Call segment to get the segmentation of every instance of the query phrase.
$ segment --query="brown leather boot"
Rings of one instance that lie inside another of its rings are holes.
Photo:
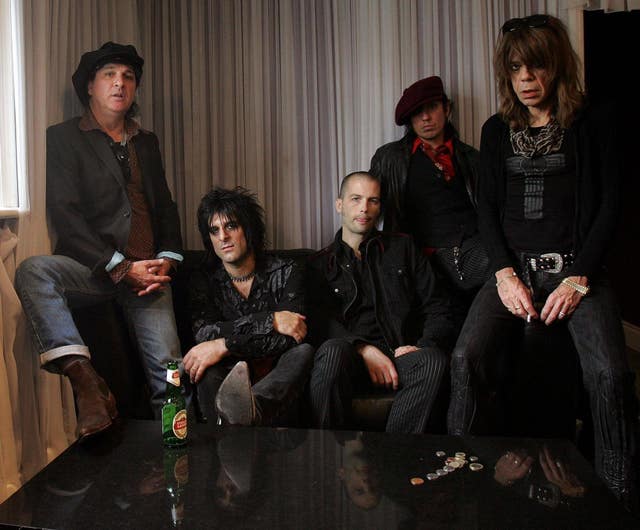
[[[108,429],[112,424],[112,420],[116,418],[118,414],[114,397],[104,380],[98,375],[88,359],[83,358],[72,362],[65,366],[63,372],[70,380],[76,401],[77,413],[77,434],[80,441],[88,437]]]

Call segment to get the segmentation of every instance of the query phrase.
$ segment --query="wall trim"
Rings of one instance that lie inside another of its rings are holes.
[[[627,347],[636,351],[640,353],[640,327],[625,321],[623,321],[623,326],[625,337]]]

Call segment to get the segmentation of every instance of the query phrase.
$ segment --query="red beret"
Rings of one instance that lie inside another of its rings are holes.
[[[441,78],[437,76],[432,76],[416,82],[404,90],[403,94],[396,107],[395,114],[395,120],[397,125],[405,125],[412,114],[418,110],[425,104],[432,101],[446,99]]]

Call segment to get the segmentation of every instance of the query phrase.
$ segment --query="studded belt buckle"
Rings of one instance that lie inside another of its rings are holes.
[[[548,253],[540,255],[540,258],[545,259],[552,259],[556,262],[553,268],[545,268],[543,272],[554,273],[560,273],[563,269],[564,263],[562,255],[558,253]]]

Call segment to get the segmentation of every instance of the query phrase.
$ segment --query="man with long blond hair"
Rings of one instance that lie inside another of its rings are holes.
[[[503,365],[506,359],[495,359],[502,342],[536,318],[547,326],[566,326],[577,350],[592,411],[595,436],[595,469],[611,490],[631,508],[635,502],[636,447],[638,427],[636,398],[633,389],[633,375],[626,360],[624,338],[618,309],[603,267],[605,252],[613,234],[619,206],[619,158],[610,110],[591,108],[586,103],[579,77],[579,62],[561,21],[546,14],[508,20],[502,27],[494,59],[501,109],[482,126],[481,157],[484,169],[480,192],[479,213],[480,229],[489,250],[495,277],[486,283],[474,301],[452,357],[452,400],[449,412],[449,430],[453,435],[492,429],[490,400],[484,399],[505,382],[488,368]]]

